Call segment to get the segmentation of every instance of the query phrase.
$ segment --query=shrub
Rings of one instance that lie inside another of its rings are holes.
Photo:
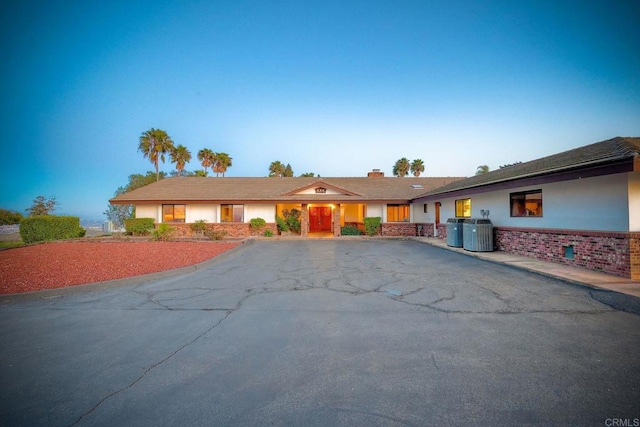
[[[153,239],[157,241],[170,241],[173,237],[176,228],[170,226],[167,224],[161,223],[163,224],[159,224],[157,229],[153,230]]]
[[[189,226],[191,231],[194,233],[199,234],[203,234],[206,230],[207,229],[206,224],[206,220],[202,219],[196,221]]]
[[[265,227],[266,223],[266,221],[262,218],[253,218],[251,219],[250,220],[250,228],[254,231],[258,231]]]
[[[267,229],[268,230],[265,230],[263,235],[265,236],[263,237],[272,237],[274,234],[272,230],[271,229]]]
[[[276,221],[278,230],[281,232],[286,232],[290,231],[287,223],[285,219],[279,216],[276,216]]]
[[[36,216],[24,218],[20,223],[19,229],[22,240],[26,243],[31,243],[35,242],[80,237],[84,236],[86,230],[80,227],[79,217],[65,216]]]
[[[370,236],[373,236],[378,234],[380,229],[381,223],[381,218],[379,217],[365,217],[364,220],[365,233]]]
[[[145,235],[151,232],[154,228],[154,220],[151,218],[134,218],[125,220],[125,229],[127,234],[131,234],[136,236]]]
[[[362,233],[358,228],[357,226],[351,225],[346,225],[342,227],[341,228],[341,234],[346,236],[347,235],[362,235]]]
[[[205,236],[210,239],[213,240],[221,240],[229,233],[225,230],[216,230],[209,228],[205,231]]]
[[[283,215],[289,230],[293,231],[299,234],[301,231],[301,223],[300,219],[301,215],[301,211],[293,207],[291,210],[284,209],[282,212]]]
[[[18,212],[5,209],[0,209],[0,225],[10,225],[19,224],[23,218],[22,214]]]

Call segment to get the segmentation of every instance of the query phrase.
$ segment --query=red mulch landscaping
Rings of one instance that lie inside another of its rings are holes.
[[[238,246],[239,242],[103,242],[68,241],[46,243],[0,251],[0,294],[11,294],[66,287],[129,277],[173,269],[200,263]]]

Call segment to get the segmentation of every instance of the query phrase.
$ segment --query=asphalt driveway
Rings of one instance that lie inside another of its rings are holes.
[[[640,421],[640,315],[618,309],[637,305],[637,299],[587,289],[411,241],[328,240],[253,241],[202,269],[181,276],[50,299],[0,305],[0,425],[68,426],[73,425],[349,425],[611,425],[614,420]]]

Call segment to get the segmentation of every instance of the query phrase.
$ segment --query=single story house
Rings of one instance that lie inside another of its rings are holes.
[[[385,236],[435,236],[446,238],[446,218],[466,218],[486,216],[493,222],[495,249],[564,264],[582,267],[636,280],[640,279],[640,137],[618,137],[524,163],[517,164],[468,178],[452,177],[386,177],[378,170],[370,171],[367,177],[335,178],[300,177],[294,178],[219,178],[187,177],[169,178],[112,198],[109,203],[135,205],[135,216],[153,218],[156,223],[171,223],[183,234],[190,234],[188,224],[204,219],[211,228],[224,230],[232,237],[250,236],[249,220],[262,217],[270,229],[276,232],[276,216],[294,208],[301,211],[302,237],[317,232],[341,234],[341,226],[348,224],[362,226],[364,217],[381,217],[382,223],[381,234]]]
[[[283,216],[282,211],[296,209],[301,212],[301,235],[306,236],[310,233],[331,233],[335,236],[340,236],[342,226],[349,224],[362,227],[364,217],[380,217],[382,221],[381,234],[388,236],[402,236],[433,235],[435,227],[423,205],[411,204],[412,199],[426,192],[461,179],[463,177],[386,177],[378,170],[374,170],[364,177],[330,178],[308,177],[245,177],[241,178],[227,177],[182,177],[168,178],[110,199],[110,203],[134,205],[136,218],[151,218],[157,223],[172,223],[181,234],[190,234],[189,224],[203,219],[213,229],[226,231],[232,238],[251,235],[249,224],[252,218],[263,218],[272,231],[276,231],[276,215]]]
[[[640,278],[640,137],[617,137],[525,163],[517,164],[448,184],[430,191],[411,200],[412,205],[426,205],[425,210],[438,212],[442,218],[466,218],[488,216],[494,226],[494,245],[499,250],[563,264],[582,267],[636,280]],[[446,237],[446,224],[435,220],[436,234],[440,237]]]

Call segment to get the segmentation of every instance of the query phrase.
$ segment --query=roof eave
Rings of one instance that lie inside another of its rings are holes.
[[[631,169],[635,171],[640,170],[640,161],[637,156],[630,157],[625,155],[619,156],[587,162],[576,165],[554,168],[516,176],[476,184],[443,191],[434,190],[434,192],[430,192],[410,200],[413,202],[427,200],[436,197],[442,197],[448,194],[453,194],[470,190],[493,186],[510,182],[514,182],[524,180],[530,178],[540,177],[569,172],[583,170],[587,170],[599,166],[604,166],[616,164],[617,162],[621,163],[625,160],[629,160],[633,161]]]

